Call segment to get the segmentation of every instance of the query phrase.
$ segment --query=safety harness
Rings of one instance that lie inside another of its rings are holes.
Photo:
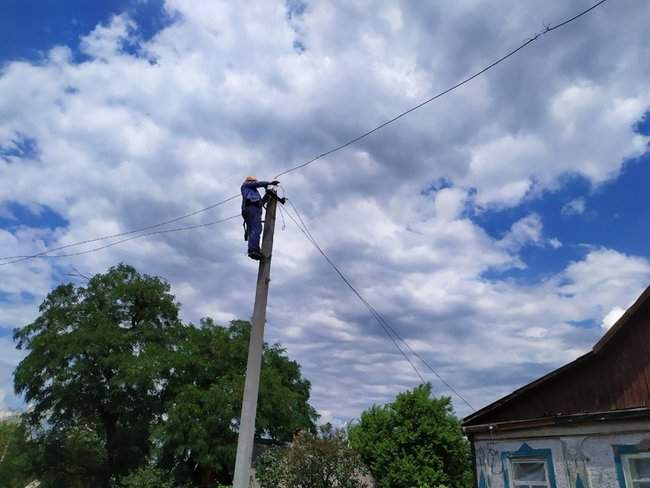
[[[265,208],[270,198],[274,195],[281,204],[285,204],[286,198],[282,198],[278,197],[275,193],[271,191],[265,190],[265,194],[263,198],[259,200],[255,201],[249,200],[251,199],[246,199],[244,203],[244,208],[251,206],[261,208]],[[242,209],[243,226],[244,232],[244,241],[248,242],[249,231],[244,213]]]

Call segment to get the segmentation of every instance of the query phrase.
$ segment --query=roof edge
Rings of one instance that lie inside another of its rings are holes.
[[[462,427],[467,434],[495,431],[511,431],[553,425],[570,425],[588,422],[614,420],[622,420],[642,418],[650,418],[650,407],[640,407],[629,409],[583,413],[560,415],[531,419],[506,421]]]
[[[464,418],[462,426],[464,426],[479,417],[493,411],[529,390],[532,389],[558,375],[564,371],[578,364],[586,361],[594,354],[592,350],[585,354],[566,364],[527,384],[515,390],[511,393],[499,399],[483,408]]]
[[[588,359],[592,356],[598,354],[623,327],[650,298],[650,286],[648,286],[640,296],[636,300],[593,347],[592,350],[572,361],[521,387],[515,390],[511,393],[491,403],[463,419],[463,426],[515,399],[515,398],[560,374],[566,370]]]

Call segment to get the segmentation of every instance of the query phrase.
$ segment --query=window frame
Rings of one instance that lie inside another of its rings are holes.
[[[534,449],[524,442],[517,451],[512,451],[502,452],[501,455],[504,483],[504,487],[509,488],[516,488],[512,476],[512,460],[528,460],[543,461],[546,469],[546,483],[548,488],[557,488],[556,479],[551,448],[546,448]]]
[[[637,444],[615,444],[611,446],[613,452],[616,469],[616,473],[620,488],[633,488],[629,479],[630,477],[626,472],[626,468],[627,464],[625,460],[627,456],[639,454],[650,454],[650,449],[647,445],[647,441],[642,441]]]
[[[634,483],[639,481],[644,482],[650,482],[650,477],[637,480],[632,479],[632,475],[631,471],[630,460],[635,459],[646,459],[650,460],[650,452],[638,452],[634,453],[627,453],[622,455],[621,458],[623,469],[624,476],[626,487],[634,488]]]
[[[510,466],[512,475],[511,478],[511,488],[518,488],[523,485],[529,486],[533,486],[536,488],[551,488],[549,473],[548,459],[544,457],[534,457],[522,456],[520,457],[514,457],[510,458]],[[526,481],[518,482],[515,478],[515,472],[514,465],[520,463],[531,463],[533,462],[542,463],[544,467],[545,477],[545,481],[541,482],[537,481],[527,482]]]

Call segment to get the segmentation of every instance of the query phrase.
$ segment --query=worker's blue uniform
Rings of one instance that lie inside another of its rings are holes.
[[[260,195],[257,188],[266,187],[272,183],[265,181],[246,181],[241,185],[242,203],[242,215],[245,221],[248,231],[248,252],[260,252],[260,240],[262,229],[262,209],[264,200]]]

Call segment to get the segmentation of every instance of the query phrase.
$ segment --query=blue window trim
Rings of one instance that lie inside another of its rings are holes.
[[[623,461],[622,456],[629,454],[636,454],[648,452],[648,449],[640,449],[638,445],[613,445],[614,457],[616,468],[616,470],[620,488],[628,488],[626,484],[624,470]]]
[[[509,467],[511,459],[534,458],[543,458],[546,462],[548,471],[549,481],[551,488],[557,488],[551,449],[532,449],[527,443],[523,443],[521,447],[516,451],[512,451],[504,452],[501,454],[505,488],[510,488],[509,477]]]

